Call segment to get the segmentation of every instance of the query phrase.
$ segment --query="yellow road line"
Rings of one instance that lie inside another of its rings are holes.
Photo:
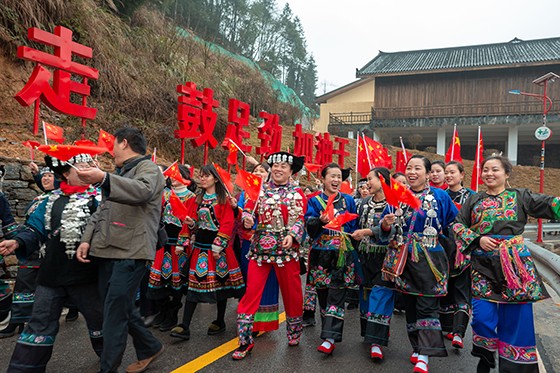
[[[217,360],[229,354],[235,350],[238,346],[238,340],[239,339],[235,338],[204,354],[182,366],[172,371],[171,373],[181,373],[196,372],[202,369],[211,364]],[[283,323],[286,319],[285,312],[282,312],[279,316],[279,324]]]

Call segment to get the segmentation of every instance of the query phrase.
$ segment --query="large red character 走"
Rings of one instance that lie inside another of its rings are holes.
[[[330,133],[325,133],[321,134],[315,134],[316,142],[315,146],[316,150],[315,164],[324,165],[328,165],[326,164],[332,163],[333,155],[333,143],[330,139]]]
[[[242,129],[249,125],[250,108],[248,104],[236,99],[230,99],[228,107],[228,122],[225,138],[222,144],[223,148],[229,149],[228,143],[230,139],[244,152],[249,152],[252,150],[252,146],[243,144],[243,139],[250,139],[250,133]]]
[[[34,133],[38,133],[39,105],[41,99],[52,109],[61,113],[82,118],[82,123],[85,127],[85,119],[95,119],[97,109],[86,106],[87,97],[91,94],[88,79],[98,79],[99,72],[94,68],[72,61],[72,56],[76,55],[83,58],[92,58],[92,49],[88,47],[72,41],[72,30],[61,26],[56,26],[53,34],[36,28],[28,28],[28,39],[50,46],[54,47],[54,55],[24,46],[18,46],[17,57],[37,63],[29,80],[21,91],[16,94],[15,98],[22,106],[29,106],[34,102],[36,105],[34,123]],[[71,102],[71,93],[82,95],[81,104]],[[71,79],[73,74],[83,77],[81,82]],[[55,68],[54,75],[40,64]],[[52,88],[50,83],[52,77]]]
[[[256,148],[256,153],[261,155],[261,161],[265,154],[269,154],[277,152],[281,150],[282,132],[283,128],[279,124],[279,114],[270,114],[261,110],[259,117],[263,119],[263,123],[258,128],[258,137],[261,141],[260,146]]]
[[[294,133],[293,131],[294,141],[294,155],[299,156],[304,156],[306,163],[313,163],[313,135],[308,133],[303,132],[301,124],[296,124]]]

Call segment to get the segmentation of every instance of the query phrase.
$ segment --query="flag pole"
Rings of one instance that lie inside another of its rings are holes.
[[[456,132],[456,124],[454,124],[454,129],[452,139],[451,157],[451,160],[454,160],[454,152],[455,146]]]
[[[405,161],[405,163],[408,163],[407,155],[405,147],[403,141],[402,137],[399,137],[400,141],[403,154],[403,157]]]
[[[481,134],[481,128],[482,127],[478,126],[478,134],[477,141],[476,154],[475,165],[477,172],[476,171],[476,176],[477,178],[475,182],[476,188],[475,192],[478,192],[479,187],[480,171],[480,152],[481,140],[480,142]]]
[[[243,156],[243,157],[247,158],[247,154],[241,150],[241,148],[230,138],[227,139],[240,151]]]
[[[370,171],[373,168],[372,163],[370,157],[370,153],[368,149],[366,143],[365,136],[362,132],[363,143],[365,147],[366,151],[367,158]]]
[[[360,134],[359,130],[357,131],[356,146],[356,178],[355,189],[357,189],[358,183],[358,178],[359,180],[358,173],[359,175],[358,160],[359,151],[358,148],[359,148]]]
[[[46,130],[45,126],[45,122],[43,120],[42,122],[44,137],[45,145],[48,145]]]

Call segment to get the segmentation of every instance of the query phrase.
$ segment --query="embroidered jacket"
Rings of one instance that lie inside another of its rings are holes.
[[[482,192],[470,197],[462,207],[453,226],[458,249],[465,254],[471,253],[472,267],[472,297],[506,303],[531,302],[547,298],[548,296],[536,271],[534,262],[528,249],[524,243],[522,235],[529,216],[548,219],[560,219],[560,198],[533,193],[527,189],[509,188],[495,196]],[[480,240],[484,235],[497,239],[500,243],[498,249],[488,252],[480,248]]]
[[[97,269],[95,265],[78,262],[73,256],[89,220],[96,209],[98,204],[95,198],[97,192],[95,188],[91,188],[84,192],[66,195],[59,189],[52,191],[34,210],[29,216],[24,225],[15,238],[20,245],[16,251],[18,258],[24,258],[39,250],[41,246],[45,245],[44,254],[37,280],[38,284],[49,286],[64,286],[95,282],[97,277]]]
[[[306,199],[301,189],[289,183],[282,186],[277,186],[272,182],[264,183],[254,214],[257,225],[247,257],[258,262],[277,263],[280,267],[285,261],[299,260],[299,249],[303,239],[304,231],[304,216],[306,205]],[[254,204],[249,200],[245,205],[243,217],[253,214]],[[288,249],[282,248],[282,242],[287,235],[293,236],[292,246]]]

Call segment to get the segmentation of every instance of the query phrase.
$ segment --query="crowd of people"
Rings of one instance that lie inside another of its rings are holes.
[[[506,157],[494,155],[483,160],[481,171],[486,191],[477,193],[463,186],[464,170],[462,163],[433,161],[416,154],[408,160],[405,173],[391,175],[389,170],[378,166],[357,183],[356,196],[339,191],[351,172],[334,163],[323,166],[315,186],[300,187],[297,179],[305,159],[286,152],[277,152],[250,166],[251,172],[263,181],[258,199],[246,192],[232,193],[213,164],[200,167],[196,177],[186,165],[179,165],[180,177],[167,178],[146,153],[147,143],[140,130],[128,127],[115,132],[115,173],[103,172],[87,152],[63,161],[47,155],[44,169],[31,164],[42,193],[29,206],[23,224],[16,225],[4,195],[0,195],[0,209],[4,239],[0,244],[0,259],[14,253],[20,262],[14,289],[0,282],[0,315],[3,320],[10,313],[10,322],[0,333],[0,339],[19,334],[8,368],[8,372],[44,372],[53,350],[63,306],[70,309],[71,319],[84,316],[94,353],[99,356],[100,372],[118,372],[130,334],[138,361],[125,368],[128,373],[144,371],[165,349],[149,328],[156,328],[180,340],[189,340],[191,325],[198,303],[216,304],[216,319],[208,325],[207,335],[224,333],[228,299],[236,299],[238,347],[231,358],[242,361],[254,348],[257,334],[279,329],[279,297],[281,293],[286,316],[286,333],[289,346],[299,346],[304,328],[316,325],[316,311],[319,307],[321,338],[316,351],[330,356],[342,340],[346,310],[359,306],[360,334],[370,346],[370,359],[380,363],[389,344],[391,317],[396,310],[404,310],[414,373],[428,373],[430,357],[448,356],[444,338],[449,339],[453,348],[462,349],[469,321],[473,328],[472,354],[480,359],[476,371],[487,372],[499,365],[499,372],[538,372],[532,303],[548,297],[522,236],[528,217],[560,219],[560,199],[508,186],[513,167]],[[419,207],[409,203],[389,204],[383,190],[397,182],[407,186],[418,202]],[[335,228],[327,224],[348,213],[358,217]]]

